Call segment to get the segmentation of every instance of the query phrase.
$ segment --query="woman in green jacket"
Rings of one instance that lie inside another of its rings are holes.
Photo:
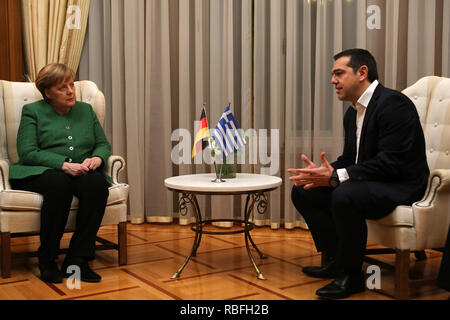
[[[64,277],[68,277],[73,267],[67,270],[70,265],[79,267],[81,281],[99,282],[102,278],[89,267],[88,262],[94,259],[96,235],[103,217],[109,192],[109,181],[102,172],[102,168],[110,155],[110,145],[91,105],[76,101],[74,84],[75,74],[71,69],[62,64],[49,64],[40,71],[35,83],[44,99],[24,106],[17,138],[17,148],[20,162],[10,165],[10,182],[13,189],[25,190],[43,194],[43,202],[41,210],[40,237],[40,246],[38,251],[39,267],[42,281],[61,283]],[[67,221],[73,196],[78,197],[79,205],[76,220],[76,230],[71,239],[68,252],[60,270],[56,262],[60,243]]]

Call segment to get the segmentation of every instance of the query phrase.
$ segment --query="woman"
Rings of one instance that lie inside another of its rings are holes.
[[[12,188],[40,193],[43,197],[40,226],[40,246],[38,252],[39,267],[42,281],[61,284],[63,277],[71,276],[67,271],[68,267],[74,265],[79,267],[81,280],[89,282],[99,282],[102,278],[89,267],[88,262],[94,259],[96,235],[103,217],[109,192],[110,181],[102,172],[102,168],[110,155],[110,145],[91,105],[75,100],[74,71],[62,64],[49,64],[40,71],[35,83],[44,99],[24,106],[17,138],[17,147],[19,162],[10,166],[10,181]],[[72,236],[67,254],[60,271],[56,262],[60,243],[68,217],[73,196],[78,197],[79,205],[76,220],[76,230]]]

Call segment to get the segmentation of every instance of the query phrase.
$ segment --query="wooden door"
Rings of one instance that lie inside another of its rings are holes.
[[[17,81],[24,81],[23,76],[23,64],[22,41],[21,7],[20,6],[21,1],[13,0],[0,0],[0,80]]]

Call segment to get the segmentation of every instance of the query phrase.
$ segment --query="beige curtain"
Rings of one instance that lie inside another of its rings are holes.
[[[270,194],[270,206],[265,215],[255,215],[255,223],[273,228],[307,227],[292,205],[290,198],[291,187],[286,170],[291,167],[303,167],[300,156],[303,152],[317,162],[322,150],[332,162],[342,151],[343,138],[342,117],[348,105],[337,100],[330,82],[330,72],[334,62],[332,56],[340,50],[355,47],[368,48],[377,58],[381,83],[400,91],[424,75],[432,74],[450,77],[450,14],[450,0],[338,0],[330,1],[290,0],[144,0],[126,1],[92,0],[87,37],[79,72],[80,77],[93,79],[104,88],[108,106],[107,131],[113,146],[113,152],[126,157],[127,169],[123,179],[130,184],[130,219],[132,223],[155,222],[171,222],[177,215],[177,198],[163,186],[164,178],[175,175],[211,171],[211,165],[174,164],[170,155],[182,145],[180,128],[192,134],[202,106],[206,105],[210,129],[215,126],[226,104],[230,103],[240,126],[246,130],[255,128],[256,139],[247,145],[245,165],[239,167],[240,172],[266,173],[283,177],[283,186]],[[202,212],[206,218],[241,218],[244,198],[230,197],[199,197]],[[257,147],[257,164],[250,164],[250,149]],[[192,221],[191,216],[179,217],[182,225]],[[259,143],[265,130],[268,136],[264,143]]]
[[[76,72],[78,68],[80,58],[83,45],[89,9],[90,0],[22,0],[22,14],[23,28],[24,54],[26,65],[26,76],[30,81],[34,81],[40,69],[48,63],[57,62],[66,64]]]
[[[105,88],[105,94],[111,117],[106,120],[107,133],[112,143],[114,153],[123,155],[127,162],[127,172],[123,179],[131,185],[129,218],[132,223],[155,222],[170,222],[178,215],[177,196],[164,187],[164,179],[174,175],[211,171],[213,166],[202,164],[192,165],[190,144],[184,151],[185,163],[177,164],[172,161],[172,151],[182,144],[180,129],[193,135],[194,121],[198,121],[202,106],[206,105],[210,129],[214,128],[227,104],[231,103],[236,118],[241,128],[249,128],[251,81],[251,1],[221,0],[190,0],[168,1],[164,0],[108,1],[92,1],[86,41],[80,66],[79,77],[96,81],[100,88]],[[242,198],[231,197],[198,197],[204,217],[219,218],[230,218],[241,213]],[[186,224],[193,220],[191,216],[180,217],[180,224]]]
[[[261,0],[255,2],[255,110],[259,109],[260,116],[255,116],[255,129],[271,128],[272,132],[279,129],[280,161],[280,168],[277,174],[284,180],[281,188],[271,194],[269,210],[264,217],[257,216],[256,225],[269,225],[274,229],[280,228],[308,227],[292,205],[290,196],[292,185],[288,180],[287,168],[303,167],[299,156],[303,153],[316,161],[321,151],[325,151],[330,160],[336,157],[342,150],[343,140],[342,118],[343,114],[343,104],[336,99],[329,85],[333,54],[343,49],[344,34],[352,39],[346,39],[349,46],[356,46],[355,25],[350,25],[344,18],[344,12],[352,17],[358,7],[355,2],[339,1],[308,1],[286,0],[279,1]]]
[[[382,61],[380,68],[386,86],[401,90],[413,84],[420,78],[427,75],[450,76],[449,64],[450,15],[450,0],[431,0],[427,1],[417,0],[403,1],[399,0],[385,1],[367,1],[369,5],[377,5],[381,8],[385,23],[380,30],[372,30],[367,32],[367,46],[372,50],[376,51],[378,60]]]
[[[111,11],[110,0],[96,0],[90,2],[89,15],[89,19],[90,23],[87,24],[85,35],[85,40],[78,70],[78,78],[83,79],[88,79],[96,83],[99,88],[103,93],[108,104],[108,109],[110,107],[112,92],[112,81],[111,72],[112,68],[111,59]],[[105,115],[104,129],[106,134],[110,141],[112,140],[112,113],[110,109]],[[126,176],[126,172],[122,173],[122,180]],[[97,23],[92,23],[93,20]]]

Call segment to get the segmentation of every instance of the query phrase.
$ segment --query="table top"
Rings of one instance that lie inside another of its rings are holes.
[[[253,191],[258,191],[274,189],[280,186],[283,180],[279,177],[260,174],[253,174],[237,173],[236,178],[230,179],[223,179],[226,181],[221,183],[211,182],[217,176],[213,173],[211,174],[198,174],[177,176],[165,179],[165,186],[170,189],[181,191],[200,193],[222,194],[233,193],[245,193]]]

